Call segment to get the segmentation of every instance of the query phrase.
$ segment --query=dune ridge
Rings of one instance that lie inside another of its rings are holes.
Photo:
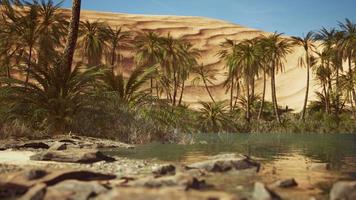
[[[183,16],[161,16],[115,13],[108,13],[84,10],[80,19],[92,21],[98,20],[107,23],[111,26],[122,26],[124,30],[141,31],[153,31],[163,35],[171,34],[174,37],[180,37],[194,44],[195,47],[201,50],[201,57],[198,62],[218,70],[217,79],[214,83],[214,86],[210,86],[213,94],[217,100],[227,100],[229,96],[223,87],[223,83],[226,78],[224,64],[216,54],[221,49],[219,45],[226,39],[230,39],[238,41],[245,39],[250,39],[258,36],[272,34],[263,31],[216,19],[212,19],[203,17]],[[297,111],[301,111],[303,103],[306,83],[306,69],[298,67],[298,59],[304,51],[300,48],[295,48],[293,53],[288,56],[285,65],[285,69],[283,73],[279,73],[276,77],[278,103],[282,106],[287,106]],[[211,101],[202,84],[200,85],[193,85],[188,81],[183,101],[189,104],[193,107],[196,107],[199,101]],[[134,53],[128,50],[121,51],[126,58],[125,66],[121,70],[129,74],[132,68]],[[314,92],[318,89],[312,77],[310,85],[310,101],[315,98]],[[262,85],[263,81],[261,76],[256,83],[256,94],[261,93]],[[270,84],[268,79],[266,99],[270,101]]]

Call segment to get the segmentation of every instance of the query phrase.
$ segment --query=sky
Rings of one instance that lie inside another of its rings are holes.
[[[305,35],[308,31],[316,31],[323,27],[336,27],[340,21],[344,21],[345,18],[349,18],[356,23],[356,0],[82,0],[82,9],[112,12],[139,14],[160,15],[200,16],[225,20],[231,22],[249,27],[271,32],[278,31],[288,35],[301,36]],[[64,0],[63,7],[70,7],[72,0]]]

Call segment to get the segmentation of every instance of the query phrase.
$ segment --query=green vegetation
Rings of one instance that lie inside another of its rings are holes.
[[[30,2],[2,0],[0,29],[0,137],[20,136],[35,137],[73,132],[78,134],[119,139],[126,142],[143,143],[154,140],[178,142],[189,138],[189,133],[210,132],[268,133],[272,132],[287,133],[356,133],[356,92],[356,24],[348,20],[340,24],[339,29],[322,29],[317,33],[310,32],[303,38],[289,38],[277,33],[248,40],[238,41],[226,40],[217,54],[226,64],[227,76],[224,86],[230,97],[228,101],[218,101],[211,91],[217,71],[197,62],[201,52],[190,43],[181,38],[174,38],[170,35],[161,35],[151,32],[137,32],[127,31],[122,27],[110,27],[104,22],[79,21],[80,1],[73,1],[73,11],[71,21],[52,1]],[[297,45],[303,47],[305,55],[299,59],[300,67],[306,67],[307,87],[302,113],[293,113],[288,108],[282,109],[278,104],[275,75],[283,72],[285,59]],[[203,84],[212,102],[200,102],[200,109],[192,109],[183,102],[184,92],[188,81]],[[314,73],[320,87],[317,93],[318,101],[308,102],[310,73]],[[134,69],[127,73],[126,64],[123,50],[129,50],[136,53]],[[265,97],[268,76],[270,77],[272,102],[266,102]],[[261,95],[255,92],[255,81],[263,76],[263,89]],[[347,69],[343,67],[343,62],[347,63]]]

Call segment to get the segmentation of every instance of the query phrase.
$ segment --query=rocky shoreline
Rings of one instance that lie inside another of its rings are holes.
[[[134,148],[134,146],[108,140],[73,136],[67,136],[60,138],[47,140],[27,141],[1,141],[0,146],[0,192],[0,199],[23,199],[36,200],[77,199],[81,200],[94,199],[125,199],[202,199],[206,200],[219,199],[241,199],[264,200],[288,199],[277,191],[291,188],[295,188],[299,185],[293,178],[279,181],[268,185],[256,180],[251,195],[247,196],[241,196],[222,190],[207,178],[217,176],[235,171],[254,173],[259,173],[261,164],[255,160],[246,156],[226,155],[221,155],[207,159],[206,161],[184,165],[164,163],[152,160],[136,160],[120,157],[109,157],[99,149],[112,148]],[[332,188],[329,196],[330,200],[345,199],[356,199],[356,182],[337,182]],[[313,196],[308,199],[318,199]]]

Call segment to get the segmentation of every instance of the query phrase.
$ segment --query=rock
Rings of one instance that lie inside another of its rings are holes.
[[[225,172],[231,170],[242,170],[247,169],[256,168],[257,173],[258,172],[260,168],[260,164],[258,162],[254,161],[248,157],[244,157],[246,158],[224,158],[212,160],[196,163],[186,166],[187,171],[188,170],[193,169],[203,169],[209,172]]]
[[[312,163],[310,167],[309,165],[309,170],[316,171],[326,170],[330,170],[330,164],[328,163],[313,163],[313,165]]]
[[[352,200],[356,199],[356,181],[341,181],[334,184],[330,192],[330,200]]]
[[[92,163],[102,161],[106,161],[111,162],[115,161],[115,159],[107,156],[97,150],[83,149],[70,149],[72,150],[58,151],[48,151],[39,153],[34,155],[30,157],[31,160],[42,161],[53,161],[60,162],[79,163]]]
[[[50,146],[43,142],[26,142],[28,143],[24,143],[24,144],[19,146],[19,148],[25,148],[40,149],[48,149],[49,147]]]
[[[52,151],[58,151],[65,150],[67,149],[67,145],[66,143],[55,141],[57,142],[55,142],[50,146],[49,150]]]
[[[127,186],[142,187],[154,188],[167,187],[177,187],[181,188],[185,190],[194,189],[198,190],[203,189],[213,186],[206,184],[205,180],[201,180],[186,174],[180,173],[173,176],[168,176],[156,178],[152,177],[147,177],[130,182],[128,182]]]
[[[275,187],[286,188],[294,187],[298,186],[298,184],[295,180],[294,178],[290,178],[292,179],[287,179],[278,181],[272,185]]]
[[[19,172],[11,174],[5,175],[0,175],[0,199],[4,198],[8,198],[20,196],[24,194],[31,188],[39,184],[44,184],[48,186],[56,185],[56,184],[66,180],[78,180],[82,181],[105,180],[111,180],[116,178],[116,176],[86,171],[64,170],[60,171],[26,172]]]
[[[66,180],[55,185],[47,188],[47,191],[44,197],[44,200],[69,200],[73,199],[78,200],[86,200],[90,198],[93,198],[102,193],[108,192],[110,190],[97,182],[83,182],[75,180]]]
[[[190,199],[199,200],[239,200],[238,196],[221,192],[212,192],[214,191],[207,192],[191,191],[185,192],[174,189],[168,188],[161,189],[154,188],[156,189],[140,188],[115,188],[109,192],[98,196],[95,200],[118,200],[116,199],[125,200],[166,200],[170,199],[179,200],[186,200]]]
[[[44,197],[46,193],[46,184],[41,183],[39,184],[38,184],[29,189],[20,199],[21,200],[42,200]]]
[[[266,187],[263,183],[257,182],[254,184],[254,188],[252,198],[254,200],[281,200],[281,197],[271,190]]]
[[[164,165],[159,167],[152,172],[154,174],[157,176],[171,175],[175,175],[176,173],[176,168],[175,166],[170,164],[171,165]]]

